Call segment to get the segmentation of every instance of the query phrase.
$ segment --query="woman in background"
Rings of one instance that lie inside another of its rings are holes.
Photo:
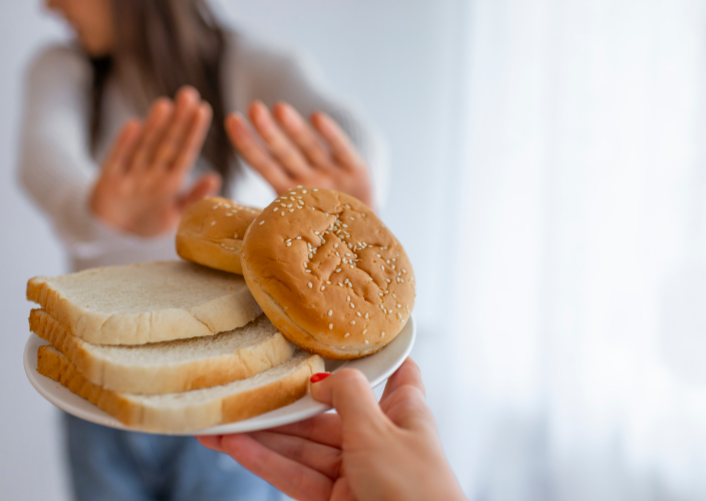
[[[47,7],[61,14],[75,31],[79,46],[51,47],[33,61],[27,76],[20,167],[21,184],[49,219],[66,248],[73,271],[98,266],[175,258],[174,233],[182,213],[190,204],[209,194],[221,193],[244,204],[263,207],[277,195],[296,185],[313,185],[342,190],[374,206],[371,176],[380,190],[385,172],[378,141],[362,121],[324,89],[313,66],[300,58],[222,29],[204,0],[47,0]],[[125,432],[98,426],[67,415],[65,421],[73,484],[77,499],[188,500],[277,499],[279,493],[226,457],[200,446],[195,439]],[[247,164],[237,161],[233,145]],[[237,112],[247,112],[252,126]]]

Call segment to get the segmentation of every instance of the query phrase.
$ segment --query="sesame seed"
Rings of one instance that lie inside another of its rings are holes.
[[[286,246],[291,246],[291,242],[286,242]]]
[[[367,333],[367,329],[364,329],[362,333],[364,335]]]
[[[311,273],[311,270],[307,270],[309,269],[305,270],[306,273]]]
[[[392,281],[389,279],[385,279],[387,283],[390,283]]]
[[[354,320],[352,320],[351,323],[351,325],[355,325],[356,321]]]
[[[211,224],[211,226],[214,226],[216,223],[216,221],[212,221]]]
[[[344,285],[340,282],[338,282],[338,285],[342,287]]]
[[[319,231],[314,231],[315,236],[316,235],[319,235],[320,234]]]
[[[297,236],[296,238],[297,240],[301,240],[301,236]]]
[[[335,271],[335,273],[339,273],[341,270],[341,268],[337,268]]]
[[[368,340],[365,340],[365,343],[366,345],[370,343],[369,342]]]
[[[238,233],[235,233],[234,235],[234,239],[238,239],[239,237]]]
[[[310,288],[314,287],[313,286],[313,285],[310,281],[308,284],[309,289]]]
[[[360,317],[361,317],[361,313],[360,312],[356,312],[357,316]]]
[[[302,193],[306,194],[307,191],[306,190],[302,190]]]
[[[214,205],[212,208],[212,210],[214,210],[218,208],[218,205]]]
[[[283,210],[281,213],[281,216],[284,216],[285,214]]]
[[[398,312],[397,315],[398,319],[402,319],[402,317],[401,313]]]
[[[404,269],[402,269],[402,273],[406,274],[408,272]]]
[[[349,219],[353,221],[354,220],[356,219],[352,217],[349,217]]]
[[[382,332],[381,335],[381,337],[385,337],[385,332]]]
[[[325,290],[325,286],[323,284],[320,289],[321,291]]]
[[[355,307],[354,303],[350,303],[350,307],[352,308],[356,308]]]
[[[335,243],[334,246],[334,248],[338,248],[338,243]]]
[[[329,330],[332,330],[333,329],[333,325],[331,322],[329,325]]]
[[[369,314],[367,313],[365,313],[365,319],[368,319],[369,318]]]
[[[259,225],[263,225],[265,221],[264,220],[260,222]]]
[[[318,189],[313,189],[314,192],[318,191]]]
[[[294,209],[289,209],[290,214],[292,212],[294,212]]]
[[[344,338],[347,337],[349,337],[350,333],[346,333],[344,336]]]
[[[282,206],[280,207],[285,207],[286,209],[287,205],[283,203],[279,204]]]
[[[386,270],[385,269],[384,265],[381,265],[381,266],[382,271]]]
[[[344,224],[341,225],[345,228],[349,227],[348,226],[348,225],[344,223]]]
[[[329,281],[325,281],[327,282],[325,283],[330,285],[332,283]]]

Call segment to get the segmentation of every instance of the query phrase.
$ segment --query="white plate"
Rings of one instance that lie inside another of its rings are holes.
[[[127,430],[142,431],[126,426],[107,413],[80,397],[50,378],[40,375],[37,371],[37,352],[40,345],[49,344],[32,333],[27,342],[24,351],[24,368],[30,382],[45,399],[66,412],[82,419],[108,427]],[[373,388],[380,385],[398,368],[410,353],[416,337],[416,329],[412,316],[398,336],[387,346],[375,354],[364,358],[343,362],[326,360],[326,371],[335,372],[344,367],[359,369],[366,376]],[[245,432],[271,428],[303,420],[330,409],[329,406],[314,401],[309,394],[295,403],[249,419],[233,423],[220,425],[188,433],[181,433],[177,435],[215,435]]]

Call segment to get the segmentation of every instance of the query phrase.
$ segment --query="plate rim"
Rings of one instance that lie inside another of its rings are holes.
[[[331,410],[331,406],[314,401],[309,393],[293,403],[275,410],[244,420],[216,425],[206,428],[189,432],[166,433],[150,431],[126,426],[115,418],[95,405],[72,392],[58,382],[36,372],[38,346],[51,344],[30,331],[23,352],[23,364],[25,373],[34,390],[51,404],[67,413],[90,422],[111,428],[142,433],[177,436],[216,435],[235,433],[243,433],[271,428],[301,421]],[[397,342],[402,339],[400,335],[408,331],[409,340],[395,360],[374,378],[363,372],[373,389],[388,379],[401,365],[411,352],[416,340],[416,323],[412,314],[401,330],[393,341],[377,352],[367,357],[345,361],[333,371],[333,373],[369,361]],[[62,390],[96,408],[89,414],[79,413],[71,409],[74,405],[69,403],[44,387],[48,383],[58,385],[59,395]],[[293,414],[282,414],[282,410],[295,405],[306,406]],[[96,410],[103,415],[100,420],[93,415]]]

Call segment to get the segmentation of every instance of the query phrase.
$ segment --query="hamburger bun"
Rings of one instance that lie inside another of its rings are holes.
[[[184,214],[178,228],[176,238],[176,248],[178,255],[184,259],[215,269],[242,274],[240,259],[240,253],[244,235],[249,225],[261,211],[257,209],[240,205],[230,200],[219,197],[208,197],[190,206]]]
[[[414,305],[415,283],[411,264],[402,246],[390,231],[365,204],[348,195],[328,189],[296,188],[278,198],[257,216],[245,235],[241,253],[243,274],[250,291],[267,316],[286,338],[299,347],[330,359],[354,359],[375,353],[395,338],[410,317]]]

